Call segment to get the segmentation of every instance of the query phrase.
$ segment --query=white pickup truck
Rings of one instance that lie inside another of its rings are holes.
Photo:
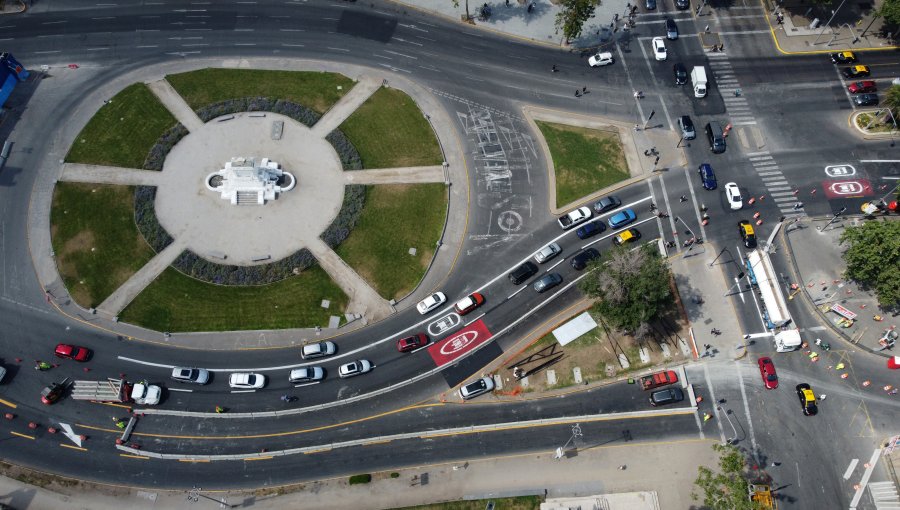
[[[569,229],[591,218],[592,216],[592,211],[587,207],[581,207],[566,214],[558,219],[558,222],[561,228],[565,229]]]

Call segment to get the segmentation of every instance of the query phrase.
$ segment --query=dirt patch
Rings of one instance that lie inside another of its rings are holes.
[[[83,230],[74,236],[65,243],[62,250],[58,255],[61,260],[70,254],[90,251],[95,245],[95,234],[90,230]]]
[[[564,346],[560,345],[551,331],[563,324],[558,324],[522,351],[507,358],[496,373],[502,377],[505,394],[514,394],[549,391],[629,375],[636,375],[651,371],[651,367],[679,364],[690,358],[682,353],[681,342],[687,340],[687,324],[674,309],[655,324],[650,338],[638,342],[633,336],[614,331],[607,327],[595,311],[588,311],[598,326]],[[627,359],[628,369],[623,366],[620,357]],[[641,347],[645,352],[645,359],[641,358]],[[518,374],[514,372],[517,367],[523,371]],[[576,377],[576,368],[581,375]]]

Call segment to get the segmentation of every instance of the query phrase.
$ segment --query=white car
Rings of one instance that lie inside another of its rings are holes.
[[[731,210],[740,210],[742,207],[742,197],[739,188],[737,184],[733,182],[728,182],[730,183],[725,184],[725,192],[728,202],[730,206]]]
[[[420,301],[417,305],[417,308],[420,314],[424,315],[432,311],[441,305],[446,302],[446,296],[441,292],[437,292]]]
[[[320,342],[314,343],[304,345],[301,349],[301,357],[304,359],[312,359],[330,356],[336,352],[336,348],[335,344],[329,341],[324,341]]]
[[[369,372],[372,368],[372,364],[367,360],[358,360],[340,366],[339,371],[340,378],[346,378],[351,377]]]
[[[553,258],[561,252],[560,246],[556,243],[551,243],[541,249],[534,255],[534,259],[537,263],[542,264]]]
[[[654,37],[652,40],[652,45],[656,61],[665,61],[667,58],[667,52],[664,41],[664,37]]]
[[[614,59],[612,53],[608,52],[600,52],[590,57],[589,58],[589,65],[592,67],[597,67],[609,65],[614,63]]]
[[[255,373],[231,373],[229,379],[229,387],[237,389],[260,389],[264,387],[266,382],[266,378],[264,375]]]
[[[132,391],[131,398],[135,403],[143,405],[156,405],[160,402],[161,394],[161,388],[156,385],[151,385],[144,382],[134,384]]]
[[[315,366],[310,367],[305,367],[292,370],[289,376],[289,382],[294,383],[301,383],[321,381],[324,377],[324,371],[321,367]]]

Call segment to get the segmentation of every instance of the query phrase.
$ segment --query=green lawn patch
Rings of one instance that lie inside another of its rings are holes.
[[[629,174],[618,132],[614,130],[605,131],[537,121],[536,122],[547,142],[555,169],[556,195],[556,206],[560,207],[575,201],[598,190],[629,178]]]
[[[51,229],[52,243],[59,271],[72,298],[81,306],[87,308],[95,307],[99,304],[153,257],[153,252],[138,231],[134,222],[134,188],[125,186],[58,182],[54,190],[51,213]]]
[[[484,510],[489,501],[493,501],[497,510],[538,510],[543,499],[538,496],[518,496],[520,497],[500,498],[496,498],[481,500],[473,500],[457,501],[409,507],[395,510]]]
[[[342,316],[349,299],[317,264],[296,276],[269,285],[253,286],[223,286],[206,283],[189,277],[169,267],[135,299],[120,315],[121,320],[159,331],[180,332],[304,328],[327,325],[330,315]],[[323,299],[332,301],[328,309],[320,307]]]
[[[352,114],[339,128],[347,136],[359,153],[365,169],[418,166],[440,165],[444,160],[438,143],[431,127],[418,107],[410,97],[400,90],[382,87]]]
[[[337,73],[208,68],[200,70],[170,75],[165,78],[184,99],[192,109],[197,110],[207,105],[227,100],[248,97],[265,97],[281,99],[303,105],[320,114],[324,113],[354,86],[353,80]]]
[[[164,132],[178,122],[144,83],[136,83],[124,89],[115,96],[96,113],[75,139],[65,159],[68,162],[116,166],[130,168],[142,168],[150,150]]]
[[[412,291],[423,276],[432,258],[443,228],[447,207],[447,190],[444,184],[417,184],[413,185],[384,185],[368,186],[364,207],[356,226],[336,250],[338,255],[352,267],[386,299],[397,299]],[[409,255],[409,248],[416,248],[416,255]]]

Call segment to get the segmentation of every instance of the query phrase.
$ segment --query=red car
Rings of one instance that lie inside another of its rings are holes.
[[[860,93],[874,92],[878,89],[875,81],[865,80],[867,81],[860,81],[852,83],[848,86],[848,91],[853,94]]]
[[[760,373],[765,386],[768,389],[776,389],[778,386],[778,380],[775,368],[772,360],[768,357],[763,357],[758,360],[758,362]]]
[[[409,352],[415,350],[428,344],[428,338],[423,332],[415,335],[398,340],[397,345],[398,352]]]
[[[55,355],[60,358],[70,359],[81,362],[84,362],[88,360],[91,354],[90,350],[83,347],[66,344],[58,344],[55,349]]]
[[[484,303],[484,297],[479,293],[474,293],[457,302],[455,305],[455,309],[458,314],[464,315],[470,312]]]

